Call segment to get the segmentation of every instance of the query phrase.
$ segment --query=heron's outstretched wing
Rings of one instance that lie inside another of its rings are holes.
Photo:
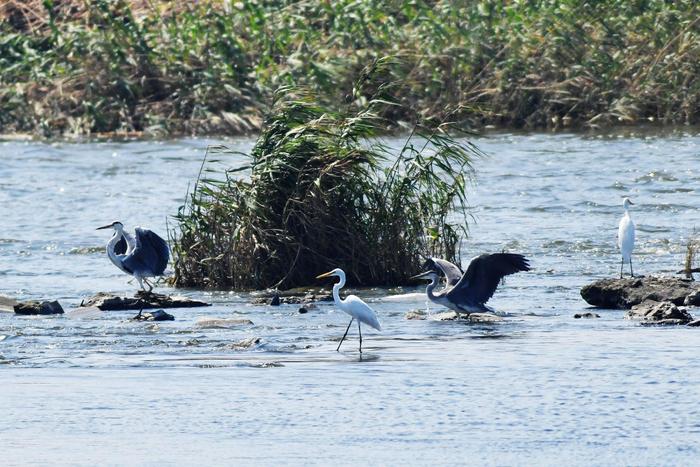
[[[426,262],[424,269],[430,269],[440,271],[444,274],[447,280],[447,286],[455,286],[460,280],[463,274],[460,268],[451,262],[442,259],[430,257]]]
[[[495,254],[483,254],[473,259],[459,282],[447,293],[446,297],[455,304],[483,304],[491,298],[503,277],[520,271],[530,271],[529,261],[523,255],[508,253],[497,253]]]
[[[169,250],[166,242],[159,236],[153,232],[147,229],[135,228],[135,235],[136,238],[135,247],[131,253],[126,255],[122,262],[123,265],[134,273],[140,273],[145,275],[154,276],[162,275],[168,263],[169,257]]]

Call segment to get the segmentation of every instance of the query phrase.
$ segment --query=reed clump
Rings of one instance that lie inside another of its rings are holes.
[[[458,141],[449,136],[447,124],[430,129],[417,128],[400,148],[389,148],[373,137],[384,124],[381,114],[390,103],[378,97],[368,100],[365,108],[344,113],[330,110],[319,104],[314,92],[286,86],[278,91],[262,132],[244,166],[229,170],[223,180],[199,180],[187,203],[177,215],[175,258],[175,285],[185,287],[256,289],[272,287],[285,288],[314,284],[316,275],[339,266],[347,272],[349,283],[357,285],[393,285],[406,283],[409,276],[416,273],[425,255],[437,255],[454,260],[459,242],[466,232],[466,187],[472,175],[471,161],[480,152],[464,140]]]
[[[403,105],[384,109],[388,122],[442,121],[448,114],[474,126],[491,124],[502,127],[531,128],[597,127],[655,122],[671,124],[698,124],[700,119],[700,18],[696,1],[616,0],[578,2],[555,0],[496,2],[489,0],[458,2],[444,0],[379,2],[375,0],[302,1],[266,0],[171,2],[153,0],[7,0],[0,5],[0,132],[22,131],[48,135],[85,134],[116,131],[159,134],[256,132],[275,89],[288,84],[312,88],[324,103],[345,103],[359,71],[376,59],[389,55],[401,58],[386,73],[406,84],[393,90],[392,100]]]

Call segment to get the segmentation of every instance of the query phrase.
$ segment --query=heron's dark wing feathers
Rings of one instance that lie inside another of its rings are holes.
[[[493,295],[503,277],[517,272],[530,270],[529,262],[523,255],[510,253],[498,253],[494,254],[483,254],[473,259],[459,282],[445,296],[454,303],[482,304],[488,301]]]
[[[448,261],[442,259],[436,258],[429,258],[427,262],[428,269],[438,270],[442,272],[445,276],[447,280],[447,285],[452,286],[456,285],[462,277],[463,273],[459,267],[452,263]]]
[[[137,273],[146,274],[150,276],[155,276],[162,275],[166,268],[169,260],[169,251],[167,242],[155,233],[147,229],[135,228],[136,245],[133,251],[123,259],[123,265]]]
[[[114,249],[115,254],[120,255],[122,255],[126,253],[128,244],[127,243],[125,237],[122,235],[119,241],[115,244]]]

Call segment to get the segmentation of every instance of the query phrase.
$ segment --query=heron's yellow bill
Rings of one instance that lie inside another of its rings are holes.
[[[316,278],[319,279],[327,277],[330,277],[332,275],[333,271],[328,271],[330,272],[327,272],[317,276]]]

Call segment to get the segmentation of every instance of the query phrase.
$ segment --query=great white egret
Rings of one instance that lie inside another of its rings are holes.
[[[626,260],[630,265],[630,275],[634,277],[633,272],[631,255],[634,248],[635,238],[635,225],[630,215],[629,206],[634,204],[629,198],[625,197],[623,201],[623,207],[625,212],[619,222],[617,240],[617,245],[620,251],[622,257],[621,261],[620,278],[623,278],[623,267]]]
[[[135,277],[141,288],[145,291],[144,282],[149,286],[148,292],[152,291],[153,287],[148,281],[148,277],[162,276],[169,261],[169,250],[166,242],[155,233],[147,229],[135,228],[135,238],[125,231],[122,222],[116,221],[110,224],[100,227],[96,230],[113,228],[114,234],[107,245],[107,255],[114,265],[124,272]]]
[[[316,277],[319,279],[334,276],[338,277],[339,281],[333,285],[333,297],[335,305],[341,310],[351,316],[350,322],[336,350],[338,351],[347,334],[354,319],[358,321],[359,343],[359,350],[362,354],[362,344],[361,323],[364,323],[381,332],[381,326],[375,311],[361,299],[354,295],[348,295],[343,301],[340,297],[339,292],[346,282],[346,276],[344,270],[337,268]]]
[[[509,253],[497,253],[493,254],[483,254],[472,259],[467,269],[463,274],[457,266],[445,260],[434,258],[429,258],[426,263],[429,270],[413,277],[415,279],[431,279],[426,289],[426,294],[431,301],[444,306],[457,312],[458,316],[463,313],[493,312],[485,304],[493,295],[503,277],[521,271],[530,271],[529,261],[523,255]],[[440,292],[434,293],[435,288],[439,282],[441,273],[445,275],[447,284]]]

